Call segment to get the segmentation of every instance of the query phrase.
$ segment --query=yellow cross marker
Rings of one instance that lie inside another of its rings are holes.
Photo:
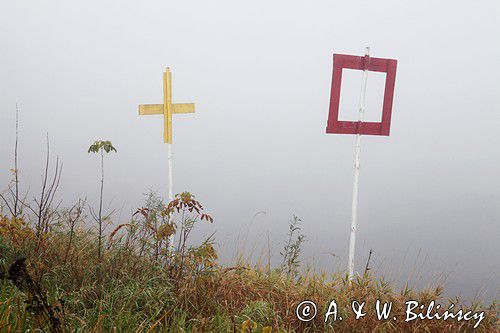
[[[163,104],[143,104],[139,105],[139,115],[154,115],[163,114],[164,118],[164,142],[170,144],[172,143],[172,114],[189,113],[195,113],[195,103],[180,103],[172,104],[172,81],[170,69],[168,67],[163,74]]]

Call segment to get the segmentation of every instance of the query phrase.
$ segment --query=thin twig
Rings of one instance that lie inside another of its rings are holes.
[[[15,145],[14,156],[15,186],[14,207],[13,212],[14,210],[14,218],[17,219],[18,213],[19,190],[18,168],[18,150],[19,128],[19,107],[17,103],[16,104],[16,134]]]
[[[370,249],[369,254],[366,265],[364,273],[364,276],[366,276],[366,275],[371,268],[369,266],[370,261],[373,251],[374,250]]]

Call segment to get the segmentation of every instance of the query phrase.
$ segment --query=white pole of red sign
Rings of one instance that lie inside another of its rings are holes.
[[[370,48],[367,46],[364,58],[357,56],[341,54],[333,54],[333,70],[329,114],[327,124],[326,133],[331,134],[351,134],[356,135],[354,180],[352,204],[352,213],[349,250],[348,267],[348,280],[354,279],[354,265],[355,247],[358,212],[358,199],[360,167],[361,135],[368,135],[389,136],[390,132],[391,118],[397,63],[397,59],[370,58]],[[340,93],[341,92],[342,74],[343,69],[363,70],[363,76],[359,104],[359,114],[358,121],[345,121],[339,120]],[[384,92],[384,97],[382,111],[382,118],[380,122],[370,122],[364,123],[364,115],[366,107],[366,88],[369,69],[371,71],[386,73],[386,78]]]
[[[348,269],[348,274],[349,280],[352,280],[354,276],[354,267],[355,245],[356,240],[357,218],[358,195],[359,189],[360,162],[361,142],[361,133],[359,129],[356,137],[354,175],[354,180],[352,204],[352,213],[351,226],[349,250]],[[362,84],[360,96],[358,121],[360,126],[363,123],[366,104],[366,90],[368,74],[368,69],[366,65],[363,73]],[[369,56],[370,48],[366,46],[365,56]]]

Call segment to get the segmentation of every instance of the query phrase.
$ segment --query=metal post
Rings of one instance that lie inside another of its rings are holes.
[[[352,280],[354,276],[354,263],[355,247],[357,223],[357,209],[359,186],[360,164],[361,138],[361,134],[358,127],[358,132],[356,136],[355,157],[355,161],[354,184],[353,189],[352,210],[352,214],[350,238],[349,250],[348,269],[348,276],[349,280]],[[362,86],[360,96],[358,126],[362,125],[364,118],[366,103],[366,89],[368,73],[367,65],[363,72]],[[365,56],[369,56],[370,48],[366,46]]]
[[[167,153],[168,173],[168,202],[170,203],[173,199],[173,182],[172,161],[172,145],[171,143],[167,143]],[[174,242],[174,236],[170,234],[169,239],[169,243],[171,248],[173,249],[174,247],[173,240]]]
[[[167,153],[168,159],[168,200],[169,202],[173,200],[173,196],[172,171],[172,144],[167,144],[167,149],[168,149]]]

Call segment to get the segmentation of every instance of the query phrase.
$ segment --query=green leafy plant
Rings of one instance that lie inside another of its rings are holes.
[[[101,160],[101,181],[100,188],[99,209],[97,215],[91,208],[91,214],[98,224],[98,258],[100,263],[102,260],[102,252],[103,226],[103,220],[108,219],[109,215],[104,219],[102,215],[103,198],[104,178],[104,154],[110,153],[112,151],[117,152],[117,151],[110,141],[97,140],[88,148],[88,153],[93,153],[100,154]]]
[[[298,274],[298,269],[300,265],[300,261],[299,258],[301,250],[302,245],[305,240],[305,236],[301,232],[301,225],[302,220],[294,215],[292,220],[290,220],[289,226],[288,237],[285,243],[283,250],[280,254],[282,258],[281,270],[289,277],[296,277]]]

